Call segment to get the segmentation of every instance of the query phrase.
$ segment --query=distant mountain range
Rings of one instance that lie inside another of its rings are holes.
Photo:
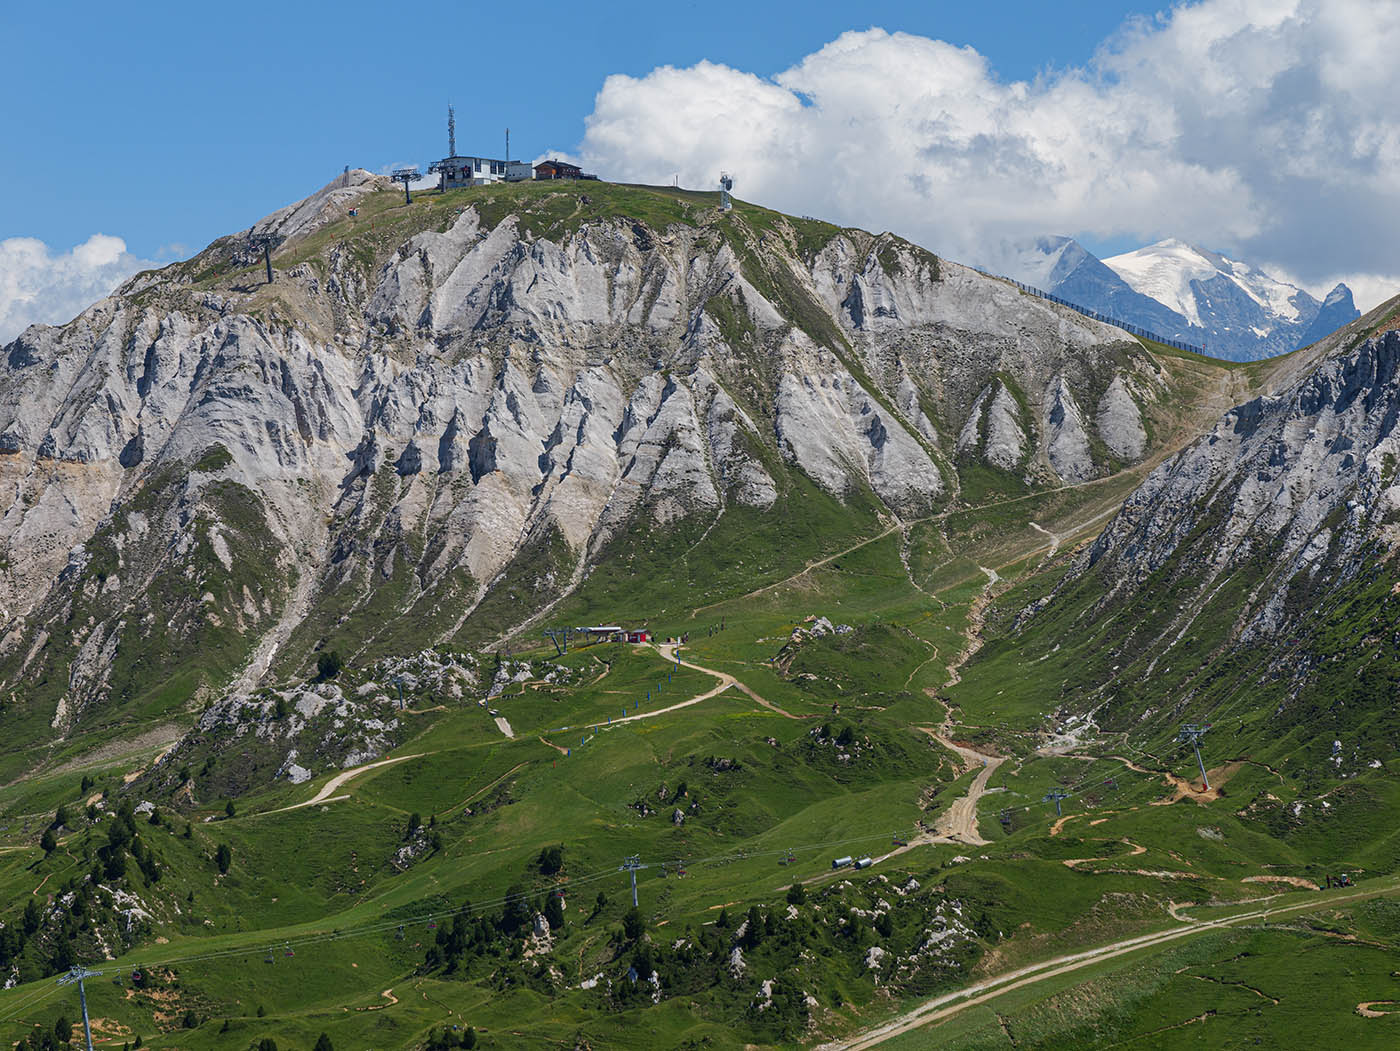
[[[1320,302],[1307,292],[1251,266],[1170,238],[1131,252],[1100,260],[1069,236],[1044,237],[1015,246],[1001,264],[1009,276],[1078,304],[1135,324],[1160,335],[1201,345],[1212,355],[1233,360],[1253,360],[1285,353],[1309,344],[1360,316],[1348,287],[1340,283]]]

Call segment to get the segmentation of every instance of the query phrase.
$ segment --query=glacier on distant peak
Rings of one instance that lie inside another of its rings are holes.
[[[1070,237],[1048,236],[1003,246],[995,268],[1025,283],[1148,330],[1158,336],[1203,346],[1208,354],[1234,360],[1251,360],[1285,353],[1311,343],[1360,316],[1347,286],[1339,283],[1321,304],[1309,293],[1254,266],[1172,237],[1101,261]]]
[[[1202,326],[1201,304],[1193,283],[1205,283],[1222,275],[1267,312],[1284,321],[1297,323],[1302,313],[1298,298],[1316,305],[1316,300],[1295,286],[1277,279],[1252,266],[1174,239],[1167,239],[1137,250],[1107,258],[1103,262],[1136,290],[1155,299],[1186,317],[1193,324]]]

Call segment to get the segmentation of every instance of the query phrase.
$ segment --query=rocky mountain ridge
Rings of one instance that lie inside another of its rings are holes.
[[[362,648],[411,629],[414,643],[482,640],[568,593],[624,535],[644,544],[687,522],[776,513],[797,490],[884,516],[917,517],[958,496],[961,465],[978,462],[1020,488],[1098,477],[1149,454],[1151,419],[1173,384],[1170,369],[1122,333],[899,241],[742,207],[723,217],[707,195],[623,187],[501,188],[423,196],[406,208],[381,179],[358,171],[253,227],[281,238],[270,287],[245,237],[224,238],[190,261],[138,277],[63,328],[32,328],[7,347],[0,391],[4,637],[0,667],[7,691],[25,679],[41,686],[9,716],[34,739],[137,706],[151,718],[208,700],[234,678],[246,692],[277,667],[301,668],[312,651],[350,637]]]
[[[1400,649],[1390,626],[1397,616],[1395,554],[1400,548],[1400,433],[1400,305],[1397,298],[1290,362],[1273,391],[1228,410],[1205,434],[1157,466],[1096,538],[1083,546],[1050,592],[1016,614],[1014,634],[1024,639],[1028,654],[1050,648],[1066,670],[1065,709],[1093,711],[1113,727],[1142,729],[1162,719],[1192,719],[1204,723],[1239,715],[1239,730],[1255,719],[1277,745],[1282,726],[1323,724],[1338,735],[1365,720],[1375,735],[1397,730],[1385,686],[1400,676]],[[1093,639],[1091,650],[1064,644],[1070,637]]]

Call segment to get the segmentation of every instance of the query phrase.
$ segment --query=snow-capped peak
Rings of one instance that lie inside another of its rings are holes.
[[[1193,280],[1206,281],[1220,271],[1201,251],[1179,240],[1167,239],[1134,251],[1104,259],[1104,263],[1136,291],[1155,299],[1185,317],[1191,324],[1199,325],[1201,321],[1196,298],[1191,286]]]
[[[1155,299],[1184,316],[1194,325],[1202,324],[1200,308],[1192,281],[1206,282],[1221,275],[1234,284],[1265,311],[1278,320],[1291,323],[1299,320],[1301,312],[1295,300],[1302,290],[1247,265],[1174,239],[1167,239],[1134,251],[1102,260],[1136,291]]]
[[[1064,271],[1071,268],[1078,259],[1066,259],[1066,255],[1083,256],[1083,251],[1073,238],[1062,236],[1042,236],[1034,239],[1002,244],[1000,258],[993,263],[995,270],[1033,287],[1049,291],[1055,288],[1057,279],[1064,277]]]

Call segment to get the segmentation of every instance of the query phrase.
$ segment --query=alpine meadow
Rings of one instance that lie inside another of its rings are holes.
[[[1400,1045],[1400,708],[1400,297],[1353,318],[1349,289],[1268,338],[1308,345],[1248,362],[1211,357],[905,240],[764,208],[729,193],[571,177],[509,179],[441,162],[439,189],[360,168],[185,259],[139,273],[64,325],[32,325],[2,349],[0,405],[0,1041],[34,1048],[92,1047],[176,1049],[703,1048],[1388,1048]]]

